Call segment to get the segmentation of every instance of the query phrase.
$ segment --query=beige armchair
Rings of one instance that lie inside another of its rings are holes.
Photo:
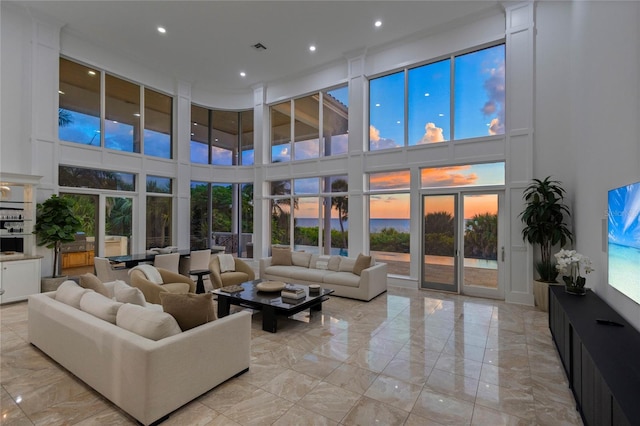
[[[252,268],[246,263],[240,259],[234,257],[235,267],[235,271],[232,271],[221,273],[219,260],[217,255],[213,255],[209,265],[211,282],[214,289],[239,284],[247,281],[251,281],[255,279],[255,274]]]
[[[189,293],[194,293],[196,288],[194,281],[187,277],[162,268],[156,268],[162,277],[163,284],[157,284],[147,279],[143,271],[134,269],[130,270],[130,276],[131,286],[139,288],[142,292],[147,302],[156,304],[160,304],[160,293],[165,292],[184,294]]]

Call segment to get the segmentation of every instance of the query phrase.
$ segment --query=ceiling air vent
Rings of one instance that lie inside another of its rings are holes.
[[[258,51],[263,50],[267,50],[266,46],[259,42],[252,46],[254,49]]]

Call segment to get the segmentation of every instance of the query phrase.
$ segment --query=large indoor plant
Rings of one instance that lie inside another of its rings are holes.
[[[525,206],[519,216],[523,223],[522,236],[523,240],[539,247],[539,259],[535,263],[535,268],[539,276],[539,282],[546,283],[555,283],[558,274],[551,251],[554,246],[558,245],[562,247],[569,241],[573,242],[573,235],[565,221],[565,217],[570,217],[570,212],[564,201],[565,190],[561,187],[561,181],[553,180],[548,176],[542,180],[538,179],[533,179],[531,184],[524,190],[523,195]],[[546,304],[537,298],[536,302],[541,309],[546,310]],[[546,285],[539,292],[546,298]]]
[[[73,200],[67,198],[59,197],[54,194],[49,199],[37,205],[35,230],[34,231],[37,237],[37,244],[54,250],[53,267],[53,279],[60,276],[59,264],[58,260],[61,248],[62,242],[73,242],[77,232],[81,231],[81,222],[74,214],[72,208]]]

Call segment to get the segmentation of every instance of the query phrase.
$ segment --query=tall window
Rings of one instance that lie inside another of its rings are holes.
[[[323,141],[324,155],[327,156],[345,154],[348,152],[348,88],[346,86],[323,92]]]
[[[271,106],[270,110],[271,124],[271,160],[273,163],[290,161],[291,157],[291,101],[287,101]]]
[[[240,164],[245,166],[254,165],[255,161],[254,154],[254,110],[248,110],[240,113],[241,127],[240,150]]]
[[[371,150],[376,150],[403,146],[405,138],[404,129],[404,110],[405,106],[404,95],[405,77],[403,71],[393,74],[378,78],[370,81],[370,103],[369,108],[370,116],[369,137]]]
[[[172,141],[173,99],[169,96],[93,68],[84,66],[60,57],[59,104],[59,140],[128,152],[140,153],[144,145],[144,154],[164,158],[172,158]],[[104,117],[101,116],[101,96],[104,96]],[[104,87],[100,84],[104,75]],[[140,110],[144,101],[144,111]]]
[[[100,72],[93,69],[60,57],[59,108],[58,112],[59,122],[59,139],[91,146],[100,146],[101,140],[100,104],[101,84]]]
[[[191,110],[191,162],[196,163],[226,166],[237,165],[253,165],[254,160],[253,135],[253,110],[249,110],[240,112],[234,111],[214,110],[192,105]]]
[[[456,139],[460,139],[491,135],[504,134],[505,116],[505,45],[501,45],[455,57],[455,94],[454,103],[455,107],[454,134]]]
[[[315,178],[308,178],[271,182],[272,206],[272,214],[271,227],[273,244],[290,245],[291,241],[290,234],[292,228],[294,249],[317,253],[346,255],[348,247],[348,191],[347,176],[340,175]],[[293,182],[293,194],[290,188]]]
[[[247,244],[253,240],[253,184],[247,183],[212,183],[191,181],[191,248],[208,248],[212,245],[223,246],[226,252],[240,256],[247,256]]]
[[[271,159],[272,163],[311,159],[326,156],[345,154],[348,149],[348,88],[344,86],[272,105],[270,109],[271,123]]]
[[[144,92],[144,154],[164,158],[172,158],[172,120],[173,100],[171,97],[145,87]]]
[[[294,137],[295,147],[294,145],[295,160],[299,160],[315,158],[319,157],[319,135],[320,131],[319,120],[319,116],[318,95],[300,98],[294,100],[295,109],[294,114],[295,119],[294,124]]]
[[[450,71],[451,61],[449,59],[408,70],[408,131],[409,135],[408,144],[413,145],[441,142],[450,140]]]
[[[146,214],[146,249],[157,247],[164,247],[172,245],[172,178],[153,176],[147,176],[147,182],[146,189],[147,193]]]
[[[105,147],[111,149],[129,152],[140,152],[140,86],[113,76],[106,74],[105,79],[105,126],[104,131]]]
[[[388,274],[410,276],[410,174],[408,170],[391,172],[375,173],[369,174],[369,207],[370,217],[369,221],[370,251],[377,259],[388,264]]]
[[[453,55],[447,59],[373,79],[369,83],[370,104],[369,109],[369,121],[370,127],[369,150],[374,150],[504,134],[505,70],[505,46],[503,44],[461,55]],[[405,110],[408,121],[405,132]]]

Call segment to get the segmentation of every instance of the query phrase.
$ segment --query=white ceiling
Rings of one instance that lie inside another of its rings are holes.
[[[255,84],[281,80],[343,59],[345,53],[361,49],[375,49],[406,38],[438,29],[498,7],[497,1],[262,1],[53,1],[19,2],[36,14],[46,14],[66,24],[62,30],[168,75],[193,84],[192,90],[207,90],[231,92],[248,90]],[[267,51],[257,51],[251,46],[259,42],[267,46]],[[373,23],[377,18],[383,21],[381,28],[374,28]],[[159,25],[166,27],[167,33],[163,35],[156,31]],[[317,51],[312,53],[307,49],[311,43],[317,45]],[[241,70],[248,74],[244,79],[238,75]]]

